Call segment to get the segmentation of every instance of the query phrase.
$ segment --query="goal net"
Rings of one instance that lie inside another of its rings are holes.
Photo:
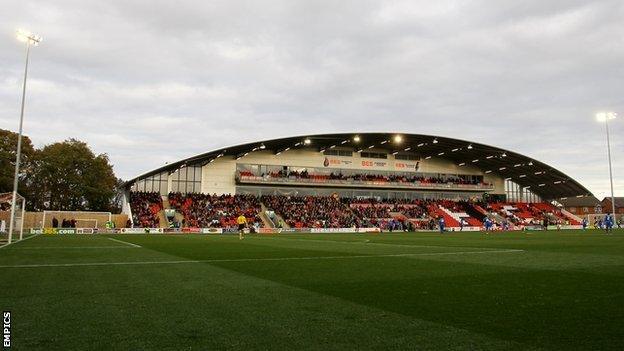
[[[44,211],[41,226],[43,228],[98,228],[102,229],[106,228],[106,223],[112,221],[112,213],[110,212],[71,211]]]
[[[18,193],[16,197],[12,226],[11,223],[11,213],[13,201],[13,192],[8,193],[0,193],[0,242],[10,242],[17,239],[21,240],[23,237],[25,211],[25,198]],[[12,233],[10,233],[12,227]]]

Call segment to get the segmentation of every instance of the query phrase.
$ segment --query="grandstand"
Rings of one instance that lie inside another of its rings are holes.
[[[557,206],[566,199],[592,195],[586,188],[560,171],[539,161],[515,152],[478,143],[430,135],[383,133],[352,133],[302,136],[260,141],[215,150],[176,162],[143,174],[127,182],[123,211],[131,218],[132,226],[140,228],[235,228],[235,217],[243,213],[249,222],[268,231],[277,228],[299,230],[310,228],[366,228],[414,230],[419,229],[434,229],[438,219],[443,217],[450,230],[479,230],[486,216],[499,225],[505,223],[516,229],[547,224],[579,226],[581,218]]]

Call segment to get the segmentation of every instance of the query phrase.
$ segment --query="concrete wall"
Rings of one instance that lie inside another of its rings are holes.
[[[43,212],[26,212],[24,219],[24,228],[42,228]],[[70,214],[60,215],[55,216],[59,221],[59,226],[63,218],[69,219],[73,218],[78,219],[98,219],[98,228],[105,228],[106,216],[98,215],[92,215],[88,213],[82,213],[78,215],[71,216]],[[117,228],[121,228],[125,227],[128,216],[124,214],[113,214],[112,219],[115,223]],[[5,220],[7,223],[7,229],[10,216],[10,211],[0,211],[0,220]],[[51,227],[52,216],[48,215],[46,217],[46,227]]]

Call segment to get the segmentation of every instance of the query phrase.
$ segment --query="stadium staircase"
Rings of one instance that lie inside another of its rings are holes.
[[[446,227],[460,227],[459,221],[454,218],[450,214],[446,212],[447,210],[443,208],[436,204],[429,206],[429,212],[435,216],[436,218],[440,216],[444,218]]]
[[[262,227],[267,228],[275,228],[276,226],[267,214],[268,209],[265,205],[261,203],[261,210],[259,214],[259,216],[263,222],[264,226]]]
[[[168,202],[168,197],[163,195],[162,197],[161,195],[162,201],[162,210],[159,211],[157,215],[159,220],[159,227],[162,228],[169,228],[169,222],[165,214],[165,210],[171,208],[169,201]]]
[[[573,224],[580,225],[582,222],[582,218],[579,217],[568,211],[564,209],[561,209],[561,213],[570,220],[570,223]]]
[[[478,222],[478,226],[482,226],[483,220],[487,214],[488,213],[484,210],[478,205],[473,204],[466,202],[462,204],[465,210],[465,211],[470,217]]]
[[[487,216],[489,213],[479,205],[474,204],[473,206],[472,204],[473,209],[475,210],[483,216]],[[475,217],[478,218],[480,217]]]
[[[165,210],[170,209],[172,208],[169,202],[168,198],[169,197],[164,195],[160,197],[162,198],[163,210],[159,212],[158,216],[161,224],[160,227],[163,228],[169,228],[171,223],[170,223],[166,217]],[[185,216],[176,210],[175,209],[174,220],[175,222],[179,223],[183,223],[184,217]]]
[[[272,223],[272,221],[267,217],[266,212],[266,211],[270,209],[263,203],[262,202],[260,203],[261,207],[261,212],[260,217],[263,221],[265,225],[265,226],[270,223]],[[270,227],[278,227],[278,223],[282,222],[284,230],[285,229],[289,229],[291,228],[282,217],[277,212],[273,212],[275,213],[275,224],[272,225],[274,226],[267,226]],[[266,220],[265,222],[265,218],[266,216]]]
[[[481,222],[476,219],[472,217],[466,212],[454,212],[440,205],[440,210],[446,214],[454,219],[457,225],[450,225],[446,217],[445,216],[445,221],[447,221],[447,226],[451,227],[460,226],[460,219],[464,219],[468,226],[475,227],[481,226]]]

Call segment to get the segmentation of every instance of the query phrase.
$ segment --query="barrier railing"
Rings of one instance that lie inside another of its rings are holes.
[[[277,185],[293,184],[300,185],[318,185],[334,187],[360,187],[365,186],[383,188],[400,188],[420,190],[455,190],[491,191],[495,189],[492,184],[466,184],[444,183],[408,182],[374,181],[350,180],[328,179],[303,178],[287,177],[282,178],[272,177],[265,177],[245,175],[237,175],[236,180],[241,183]]]

